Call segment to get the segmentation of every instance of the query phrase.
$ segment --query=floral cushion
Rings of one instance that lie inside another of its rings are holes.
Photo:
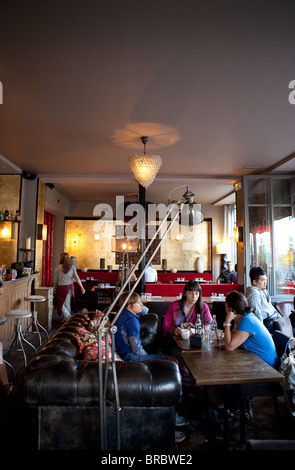
[[[98,344],[97,337],[90,331],[84,328],[78,327],[76,337],[78,345],[79,351],[82,355],[84,360],[97,360],[98,356]],[[105,339],[102,339],[102,359],[104,363],[106,359],[106,346]],[[112,338],[108,337],[109,348],[108,353],[108,358],[110,362],[112,358],[111,345],[111,339]],[[119,361],[121,360],[115,353],[115,361]]]
[[[94,318],[90,322],[88,326],[89,331],[95,334],[96,334],[97,330],[97,328],[102,320],[103,316],[104,318],[104,313],[98,310],[96,310],[96,314]],[[110,324],[109,319],[106,323],[106,326],[110,326]]]

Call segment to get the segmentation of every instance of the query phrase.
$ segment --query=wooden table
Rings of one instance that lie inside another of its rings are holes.
[[[280,382],[285,380],[284,376],[275,369],[269,365],[255,354],[247,350],[239,349],[232,351],[227,351],[222,348],[213,348],[205,351],[202,347],[198,349],[193,349],[189,351],[183,350],[181,356],[189,369],[195,380],[197,385],[219,385],[268,382]]]
[[[181,356],[195,380],[198,386],[210,386],[223,385],[225,390],[224,399],[224,410],[228,409],[228,387],[233,384],[237,384],[241,386],[243,384],[281,382],[285,380],[284,376],[261,359],[255,354],[247,350],[239,349],[232,351],[227,351],[222,348],[213,348],[206,350],[203,348],[187,350],[182,349]],[[244,418],[244,403],[240,394],[241,401],[240,414],[240,436],[241,442],[245,442],[246,438],[246,428]],[[224,431],[225,443],[228,439],[228,423],[227,414],[225,411],[224,416]]]

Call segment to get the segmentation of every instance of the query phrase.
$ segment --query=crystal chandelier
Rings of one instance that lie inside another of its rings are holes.
[[[162,160],[160,156],[150,155],[146,155],[146,144],[148,140],[148,137],[144,136],[141,139],[144,146],[144,155],[133,154],[129,156],[128,161],[132,171],[138,183],[144,187],[148,188],[154,180],[162,164]]]

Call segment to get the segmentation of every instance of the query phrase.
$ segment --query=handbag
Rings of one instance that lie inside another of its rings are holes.
[[[295,337],[291,337],[286,344],[285,350],[281,358],[281,364],[280,362],[279,372],[285,377],[285,381],[282,386],[287,390],[295,390]]]
[[[280,385],[282,386],[286,402],[292,415],[295,416],[295,398],[294,394],[295,386],[295,338],[293,337],[288,340],[286,345],[285,350],[281,358],[281,364],[280,362],[279,372],[284,375],[285,381]]]

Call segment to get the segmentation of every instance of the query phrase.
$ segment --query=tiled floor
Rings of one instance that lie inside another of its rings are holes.
[[[185,433],[186,437],[184,441],[176,445],[176,451],[210,450],[223,448],[222,429],[222,411],[217,415],[209,412],[203,405],[203,399],[185,396],[179,409],[179,413],[186,416],[190,421],[189,425],[179,429]],[[279,404],[280,416],[275,415],[271,396],[267,398],[254,398],[252,402],[253,418],[247,428],[247,439],[295,439],[295,418],[290,413],[283,397],[279,397]],[[22,438],[19,434],[19,422],[20,418],[19,405],[20,399],[18,389],[13,396],[6,397],[0,387],[0,431],[1,447],[8,449],[22,448]],[[239,423],[239,416],[232,416],[230,420],[230,431],[229,450],[245,450],[245,444],[240,444]],[[12,352],[8,359],[13,365],[17,373],[16,385],[24,369],[22,356],[21,352]],[[29,339],[37,346],[37,335],[31,335]],[[26,348],[29,356],[34,354],[30,348]]]

